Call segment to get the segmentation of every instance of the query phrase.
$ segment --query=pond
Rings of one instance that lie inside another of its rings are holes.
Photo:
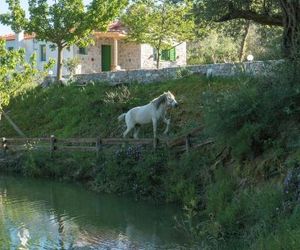
[[[191,247],[188,240],[183,233],[176,230],[174,216],[180,216],[180,209],[174,206],[137,201],[129,198],[123,198],[111,195],[98,194],[87,190],[82,185],[69,184],[46,180],[41,180],[10,176],[0,176],[0,249],[187,249]]]

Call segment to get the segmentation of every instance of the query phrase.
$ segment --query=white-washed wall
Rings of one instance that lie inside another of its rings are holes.
[[[54,50],[50,48],[51,44],[52,43],[47,43],[43,41],[39,41],[35,39],[24,39],[18,43],[17,40],[11,41],[7,41],[6,44],[6,48],[8,48],[12,47],[15,49],[20,48],[24,48],[25,50],[25,57],[27,62],[34,52],[35,54],[36,52],[37,68],[40,70],[44,69],[43,68],[45,63],[47,63],[52,57],[56,62],[57,56],[57,49],[54,49]],[[40,45],[46,45],[46,61],[41,61],[41,54]],[[69,50],[65,49],[63,53],[63,57],[66,58],[72,57],[73,54],[71,50]],[[56,75],[56,63],[53,67],[52,72],[53,70],[53,75]],[[67,69],[63,69],[63,74],[68,74]]]
[[[54,59],[55,60],[55,64],[52,68],[54,77],[57,73],[57,62],[56,64],[57,59],[57,55],[58,51],[57,48],[53,49],[52,48],[53,44],[48,42],[41,41],[37,41],[36,44],[35,46],[34,44],[34,50],[35,50],[37,54],[38,67],[41,71],[43,68],[45,63],[46,64],[50,59]],[[63,59],[73,58],[73,50],[71,49],[66,49],[66,47],[63,51]],[[46,61],[41,61],[41,51],[40,46],[42,45],[46,45]],[[63,67],[63,71],[62,74],[65,75],[69,74],[67,70]]]

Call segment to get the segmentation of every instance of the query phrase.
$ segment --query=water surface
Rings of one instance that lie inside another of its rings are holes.
[[[174,206],[158,205],[147,202],[138,202],[128,198],[122,198],[110,195],[96,194],[85,189],[80,185],[62,183],[45,180],[39,180],[8,176],[0,176],[0,249],[189,249],[189,241],[182,233],[175,229],[174,215],[180,215],[180,210]]]

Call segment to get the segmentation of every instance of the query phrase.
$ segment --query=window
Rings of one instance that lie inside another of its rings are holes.
[[[87,48],[85,47],[79,47],[79,54],[83,55],[87,55],[88,53]]]
[[[8,50],[11,51],[15,48],[13,47],[8,47]]]
[[[40,45],[40,61],[46,61],[46,45]]]
[[[162,50],[160,56],[160,60],[167,61],[176,61],[176,48],[174,47],[168,50]],[[154,56],[153,57],[156,62],[157,56],[157,52],[155,48],[153,51]]]

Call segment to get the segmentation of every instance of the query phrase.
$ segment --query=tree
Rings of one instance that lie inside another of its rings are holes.
[[[226,32],[220,30],[214,29],[210,29],[209,32],[199,39],[189,44],[189,48],[188,63],[191,64],[202,64],[217,63],[232,62],[237,61],[238,57],[238,45],[234,39],[226,34]]]
[[[36,86],[44,77],[48,73],[49,68],[53,66],[54,63],[51,59],[44,67],[44,71],[37,70],[36,65],[36,60],[35,55],[32,55],[29,62],[26,62],[25,57],[25,53],[24,49],[14,50],[9,51],[5,47],[5,42],[2,40],[0,40],[0,121],[2,113],[6,117],[9,122],[21,136],[23,134],[8,116],[4,111],[4,107],[8,105],[11,98],[17,95],[22,94]]]
[[[94,30],[106,30],[109,23],[117,17],[122,9],[126,6],[127,0],[92,0],[90,4],[85,7],[82,0],[56,0],[53,4],[49,5],[47,0],[29,0],[29,19],[26,18],[18,0],[7,0],[10,12],[1,16],[0,21],[4,24],[11,25],[15,32],[16,32],[22,29],[29,33],[35,33],[37,39],[51,42],[58,49],[57,62],[57,81],[61,80],[62,74],[63,50],[73,45],[86,46],[92,42],[91,35]]]
[[[159,67],[162,50],[171,49],[176,42],[178,44],[192,38],[194,30],[194,22],[192,12],[192,6],[188,1],[180,2],[165,0],[149,0],[145,1],[141,0],[137,0],[132,3],[127,10],[127,11],[121,18],[122,23],[128,28],[128,40],[133,42],[150,44],[156,51],[156,65],[158,69]]]
[[[278,26],[282,26],[284,30],[283,35],[283,52],[284,56],[293,60],[299,58],[300,48],[300,14],[299,16],[300,8],[300,1],[298,0],[238,0],[223,1],[215,0],[197,0],[195,6],[195,10],[198,20],[199,21],[203,19],[216,21],[217,22],[222,22],[237,19],[241,19],[252,20],[260,24]]]

